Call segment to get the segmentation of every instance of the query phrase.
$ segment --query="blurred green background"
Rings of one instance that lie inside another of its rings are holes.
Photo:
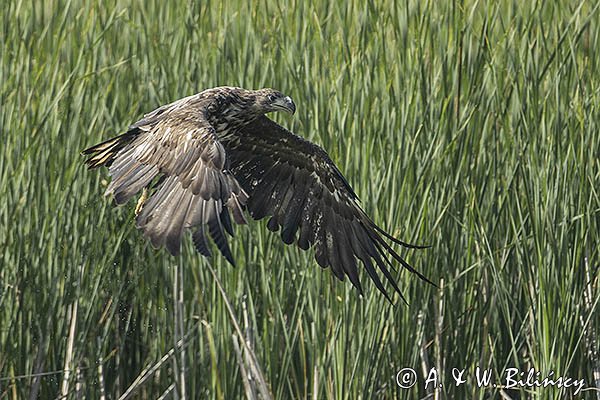
[[[7,1],[0,12],[0,399],[105,397],[233,399],[271,394],[273,398],[353,399],[396,398],[571,398],[575,390],[479,388],[473,374],[476,366],[494,370],[494,383],[510,367],[582,379],[588,389],[577,398],[599,398],[592,373],[598,373],[600,202],[600,20],[597,2],[363,1],[164,2],[160,1]],[[205,260],[195,253],[189,238],[177,259],[151,247],[134,228],[132,203],[116,209],[103,195],[107,171],[86,171],[79,150],[124,131],[130,123],[162,104],[219,85],[277,88],[296,100],[296,116],[274,115],[284,126],[324,147],[346,176],[374,221],[403,240],[432,245],[429,250],[397,250],[439,287],[431,286],[404,272],[393,272],[410,304],[390,305],[361,272],[366,297],[318,267],[311,253],[286,246],[260,222],[237,228],[232,243],[237,269],[216,256],[210,261],[226,293],[222,296]],[[407,366],[417,370],[420,382],[408,390],[396,384],[396,373]],[[425,389],[424,372],[436,367],[444,387]],[[450,371],[467,368],[468,381],[456,388]]]

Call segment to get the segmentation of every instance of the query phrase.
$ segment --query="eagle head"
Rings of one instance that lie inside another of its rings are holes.
[[[230,128],[243,126],[253,121],[257,118],[268,113],[278,111],[284,111],[291,114],[295,113],[296,107],[292,99],[276,90],[268,88],[256,90],[251,90],[235,87],[224,86],[203,91],[199,95],[206,103],[205,114],[211,124],[216,127],[220,126],[218,130],[226,130]]]
[[[276,90],[268,88],[256,91],[256,95],[255,99],[256,105],[260,110],[264,114],[277,111],[284,111],[291,114],[295,114],[296,107],[291,97],[287,96]]]

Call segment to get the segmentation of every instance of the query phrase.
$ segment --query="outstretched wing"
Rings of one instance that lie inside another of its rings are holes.
[[[297,240],[298,246],[304,250],[314,246],[316,260],[321,267],[330,267],[335,276],[341,280],[348,276],[353,285],[362,293],[357,268],[357,261],[361,260],[367,272],[379,290],[389,299],[378,273],[377,268],[397,292],[402,294],[387,267],[392,265],[390,257],[423,279],[428,280],[413,268],[393,250],[383,237],[407,247],[418,247],[397,240],[378,227],[359,206],[357,197],[348,183],[323,149],[297,136],[266,117],[262,117],[222,141],[232,165],[231,171],[248,195],[247,207],[253,218],[258,219],[271,216],[267,226],[272,232],[281,229],[281,239],[288,245]]]
[[[185,229],[196,228],[193,239],[197,249],[204,255],[210,255],[205,233],[206,229],[228,261],[234,263],[223,231],[233,234],[229,210],[237,223],[245,223],[242,209],[247,197],[233,176],[225,169],[226,154],[212,127],[201,115],[194,97],[189,97],[155,110],[130,127],[125,134],[84,150],[83,154],[92,155],[86,162],[92,168],[107,164],[112,180],[107,189],[106,195],[113,195],[117,204],[123,204],[143,188],[149,187],[160,177],[150,198],[146,201],[137,217],[137,225],[157,248],[164,245],[172,255],[179,254],[182,234]]]

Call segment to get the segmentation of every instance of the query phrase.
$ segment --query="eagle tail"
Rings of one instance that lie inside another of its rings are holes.
[[[120,135],[90,147],[81,152],[82,155],[91,155],[85,162],[90,170],[105,165],[110,166],[115,157],[122,149],[133,141],[137,135],[137,131],[132,130]]]

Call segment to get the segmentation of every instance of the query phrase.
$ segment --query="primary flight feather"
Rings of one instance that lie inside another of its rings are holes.
[[[293,114],[297,108],[291,98],[273,89],[249,90],[232,87],[218,87],[181,99],[152,111],[130,127],[125,133],[84,150],[89,168],[107,166],[111,179],[105,194],[113,196],[117,204],[123,204],[140,191],[144,191],[136,210],[136,224],[156,247],[165,246],[173,256],[179,253],[182,236],[185,230],[191,230],[195,247],[204,256],[210,256],[209,236],[228,262],[235,264],[225,234],[233,235],[233,223],[246,224],[245,209],[256,220],[270,216],[267,226],[271,231],[281,230],[281,238],[287,245],[295,242],[303,251],[313,247],[317,263],[324,268],[330,267],[335,276],[342,281],[346,275],[362,295],[357,265],[360,260],[376,287],[389,299],[387,292],[379,276],[378,269],[396,292],[401,293],[388,268],[392,258],[422,279],[429,281],[413,268],[386,242],[384,238],[409,248],[421,248],[396,239],[377,226],[359,206],[357,197],[347,181],[323,149],[289,131],[265,116],[268,112],[283,111]]]

